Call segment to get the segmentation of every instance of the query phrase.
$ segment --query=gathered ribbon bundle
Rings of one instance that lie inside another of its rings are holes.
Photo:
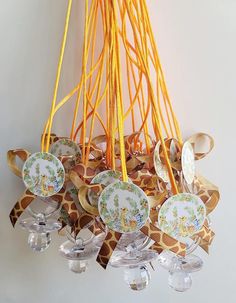
[[[183,257],[186,253],[186,245],[182,239],[174,235],[174,230],[167,231],[168,221],[162,208],[169,199],[186,193],[200,198],[204,206],[198,204],[199,215],[203,220],[202,224],[193,232],[194,227],[185,225],[186,217],[181,216],[181,231],[183,236],[199,239],[199,244],[207,253],[214,236],[208,222],[207,217],[215,208],[219,200],[219,192],[216,186],[195,172],[195,161],[202,159],[213,149],[214,141],[208,134],[198,133],[183,142],[178,122],[171,103],[152,30],[145,0],[107,0],[85,0],[85,14],[82,68],[79,84],[62,99],[58,102],[58,92],[73,0],[68,0],[68,8],[51,109],[41,140],[41,155],[49,155],[48,162],[51,154],[57,157],[63,166],[64,176],[62,170],[56,175],[52,172],[54,182],[57,182],[58,190],[54,192],[42,182],[48,178],[44,174],[42,179],[35,181],[32,188],[40,185],[40,194],[35,193],[28,186],[9,214],[13,227],[23,212],[37,196],[46,196],[50,189],[50,198],[61,204],[61,221],[63,227],[68,226],[76,237],[82,229],[87,227],[96,235],[104,231],[106,235],[97,257],[99,264],[105,268],[123,233],[139,230],[154,241],[151,248],[159,253],[167,249]],[[70,137],[57,136],[51,132],[55,113],[74,97],[76,97],[71,127]],[[22,178],[22,172],[17,163],[17,157],[24,163],[23,179],[26,184],[30,178],[33,155],[23,149],[8,151],[8,164],[15,175]],[[105,184],[96,177],[102,174],[111,179],[110,172],[116,173],[117,183]],[[207,151],[199,151],[198,147],[203,140],[208,146]],[[129,102],[124,102],[124,87],[128,90]],[[111,209],[106,203],[113,197],[115,208]],[[125,191],[127,204],[119,207]],[[195,214],[188,208],[190,218],[196,221]],[[94,135],[97,128],[101,127],[101,135]],[[125,129],[131,126],[131,134],[126,134]],[[98,37],[97,32],[102,26],[102,32]],[[71,187],[76,194],[72,195]],[[62,150],[67,146],[66,153]],[[39,166],[33,169],[41,170]],[[134,216],[128,219],[127,215]]]

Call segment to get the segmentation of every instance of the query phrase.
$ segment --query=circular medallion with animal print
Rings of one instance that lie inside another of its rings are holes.
[[[149,216],[150,207],[147,196],[139,187],[129,182],[117,181],[107,186],[102,192],[99,198],[98,205],[100,215],[103,221],[108,227],[110,229],[122,233],[134,232],[138,230],[144,226]]]
[[[33,154],[28,158],[24,164],[22,172],[22,177],[25,185],[27,189],[28,189],[34,194],[38,196],[44,197],[48,197],[53,195],[60,191],[64,183],[65,175],[64,167],[57,157],[49,153],[43,152],[38,152]]]
[[[169,198],[161,207],[158,216],[158,220],[159,226],[161,230],[177,240],[184,241],[184,238],[190,237],[197,233],[202,227],[206,218],[206,209],[205,205],[201,199],[197,196],[192,194],[186,193],[180,193]]]

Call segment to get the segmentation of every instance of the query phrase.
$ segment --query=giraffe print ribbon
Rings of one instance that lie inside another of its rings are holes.
[[[10,220],[13,226],[14,227],[20,217],[25,210],[37,197],[28,190],[25,190],[20,198],[16,203],[11,211],[9,216],[10,218]],[[62,203],[65,194],[65,190],[63,187],[58,193],[52,196],[51,195],[51,199],[58,203]]]
[[[90,204],[87,195],[89,189],[95,192],[99,195],[104,187],[100,184],[90,184],[92,179],[100,172],[108,169],[104,156],[106,152],[105,148],[106,137],[102,135],[93,139],[89,147],[90,157],[87,165],[84,165],[79,157],[73,160],[73,167],[69,169],[63,189],[56,195],[51,198],[61,203],[62,209],[60,219],[64,227],[69,225],[76,236],[83,228],[87,228],[96,235],[104,231],[105,227],[102,222],[98,223],[97,217],[99,217],[98,208]],[[175,253],[183,256],[186,251],[186,245],[174,239],[160,230],[156,225],[159,210],[161,205],[168,199],[169,195],[166,184],[163,180],[156,175],[154,168],[153,157],[153,153],[156,142],[150,138],[150,146],[149,153],[140,140],[140,133],[137,132],[129,136],[125,136],[125,150],[128,175],[130,180],[144,191],[148,197],[151,206],[150,219],[140,231],[150,238],[154,241],[152,248],[160,253],[163,249],[168,249]],[[200,197],[205,204],[208,215],[212,212],[218,204],[220,196],[218,188],[202,176],[197,175],[192,186],[191,191]],[[118,243],[122,234],[109,230],[107,233],[98,255],[97,260],[102,267],[106,268],[113,251]],[[165,140],[168,155],[171,159],[171,164],[180,192],[182,189],[181,178],[179,178],[178,173],[181,169],[181,144],[175,139],[170,138]],[[213,149],[214,143],[213,138],[206,134],[200,133],[189,138],[188,141],[192,144],[195,154],[195,160],[199,160],[205,157]],[[36,197],[26,189],[21,198],[17,201],[10,214],[10,219],[13,226],[24,211]],[[10,150],[7,155],[8,165],[15,175],[21,177],[21,170],[16,161],[18,157],[23,163],[30,156],[29,152],[23,149]],[[196,236],[200,239],[199,246],[207,252],[214,237],[214,233],[210,228],[206,222],[203,227]],[[67,188],[68,182],[72,182],[78,192],[78,201],[76,202]],[[202,140],[208,141],[208,150],[204,152],[197,151]],[[50,144],[54,143],[60,139],[55,133],[50,136]],[[116,158],[119,159],[120,155],[118,139],[115,143]],[[60,157],[61,162],[65,165],[71,156]],[[160,148],[159,157],[164,165],[163,150]]]
[[[163,232],[153,224],[149,222],[146,222],[145,226],[141,228],[141,231],[155,242],[154,248],[159,252],[161,250],[167,249],[175,253],[176,254],[181,256],[185,256],[186,250],[186,245],[171,237]]]

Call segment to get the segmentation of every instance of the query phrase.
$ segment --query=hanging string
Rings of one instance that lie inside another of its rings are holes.
[[[152,126],[157,140],[161,141],[166,166],[168,171],[173,192],[177,194],[178,190],[165,144],[165,137],[176,137],[181,142],[181,135],[178,123],[168,93],[148,14],[145,0],[122,0],[109,1],[93,0],[89,9],[88,0],[85,0],[85,15],[83,59],[81,78],[78,85],[56,105],[56,99],[65,44],[64,38],[58,69],[53,101],[50,115],[45,127],[42,143],[44,147],[45,135],[48,129],[47,148],[48,150],[53,117],[58,110],[77,92],[77,95],[70,138],[75,141],[80,130],[80,141],[82,145],[82,162],[87,164],[89,157],[89,151],[93,137],[96,117],[102,127],[107,141],[106,159],[108,167],[116,169],[117,147],[117,141],[119,145],[119,150],[123,180],[127,180],[126,157],[124,139],[124,121],[131,118],[133,132],[137,131],[138,135],[134,139],[134,148],[142,151],[142,142],[139,138],[143,131],[147,154],[151,152],[149,124],[148,120],[151,116]],[[121,37],[126,54],[126,64],[127,86],[130,100],[128,108],[124,108],[122,88],[123,84],[121,75],[122,73],[120,59],[120,44],[119,39]],[[104,37],[103,47],[95,63],[96,32],[98,27],[98,16],[100,10],[101,20]],[[83,116],[76,127],[79,104],[82,95],[83,102]],[[106,112],[106,121],[100,116],[98,110],[105,100]],[[156,82],[153,86],[151,79],[151,68],[154,68],[156,75]],[[128,37],[127,28],[128,21],[132,30],[132,40]],[[136,117],[136,107],[140,114],[141,122],[138,126]],[[68,33],[68,26],[67,19],[64,36]],[[85,137],[89,128],[89,134],[88,139]],[[164,110],[167,118],[167,124],[164,115]],[[88,119],[91,119],[90,128]],[[120,15],[118,20],[118,10]],[[120,19],[120,28],[118,23]]]
[[[42,138],[42,145],[41,150],[44,151],[48,152],[50,143],[50,137],[52,126],[53,119],[58,92],[60,78],[61,74],[61,70],[63,61],[66,43],[67,39],[69,24],[71,12],[72,4],[72,0],[69,0],[68,3],[65,25],[63,39],[61,49],[58,66],[55,84],[53,97],[50,114],[49,119],[48,130],[48,134],[46,140],[46,148],[45,145],[46,129],[44,132]]]
[[[175,180],[170,162],[162,133],[162,131],[160,125],[160,114],[157,107],[156,106],[155,97],[148,68],[143,58],[139,40],[138,41],[137,31],[134,20],[135,18],[132,9],[130,5],[130,1],[128,4],[128,1],[124,0],[129,18],[132,28],[137,48],[137,52],[139,53],[139,58],[145,72],[145,75],[148,87],[148,92],[150,95],[153,108],[154,115],[154,119],[156,126],[156,127],[158,134],[157,134],[161,142],[161,143],[163,150],[166,165],[170,179],[170,181],[173,193],[177,195],[178,191],[177,185]]]
[[[116,113],[117,115],[115,104],[115,96],[114,91],[115,93],[114,63],[114,50],[115,46],[114,43],[114,39],[112,30],[113,23],[111,10],[109,2],[105,1],[105,16],[104,14],[106,28],[105,29],[108,39],[108,51],[109,51],[107,59],[109,79],[109,92],[107,112],[108,118],[108,133],[109,135],[107,139],[108,159],[108,164],[114,171],[116,168],[116,154],[115,149],[116,137],[115,139],[116,133]]]
[[[177,120],[169,97],[163,71],[159,57],[156,44],[155,41],[153,31],[151,25],[150,18],[148,12],[147,5],[145,0],[140,0],[143,6],[145,14],[143,14],[143,18],[146,18],[148,27],[148,33],[151,40],[151,44],[153,49],[153,53],[158,64],[159,69],[161,74],[161,84],[163,92],[163,94],[165,97],[171,112],[173,120],[178,141],[181,142],[182,142],[182,138],[178,121]]]
[[[114,39],[114,49],[113,47],[114,54],[115,74],[116,96],[117,118],[118,122],[119,138],[120,151],[121,165],[121,169],[122,173],[123,181],[127,182],[128,180],[126,165],[125,147],[124,142],[124,123],[123,112],[122,95],[122,91],[121,87],[122,83],[121,76],[120,52],[119,38],[117,23],[117,18],[116,3],[112,3],[112,8],[111,6],[112,11],[113,21],[112,28],[112,32]]]
[[[75,131],[76,123],[81,96],[84,83],[85,82],[87,81],[87,75],[84,74],[83,65],[85,61],[87,66],[87,57],[89,45],[91,41],[92,40],[92,44],[94,44],[95,36],[93,39],[89,39],[91,37],[88,37],[89,25],[92,25],[96,23],[97,7],[98,6],[93,4],[98,1],[93,1],[90,9],[90,13],[89,16],[85,16],[84,34],[83,55],[82,69],[81,78],[81,85],[77,95],[74,111],[70,136],[71,140],[75,140]],[[94,73],[92,73],[90,78],[89,83],[91,83],[91,80]],[[86,45],[85,44],[85,36],[87,41],[86,40]],[[88,44],[87,46],[87,42],[88,40]],[[86,51],[85,48],[85,46],[86,47]],[[85,5],[86,7],[86,2]]]

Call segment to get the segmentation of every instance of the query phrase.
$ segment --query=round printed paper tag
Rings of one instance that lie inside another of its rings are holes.
[[[202,200],[197,196],[192,194],[186,193],[183,193],[172,196],[161,206],[158,216],[158,223],[161,230],[169,235],[174,238],[181,241],[184,238],[192,236],[199,231],[202,227],[206,218],[206,209],[204,204]]]
[[[158,142],[155,147],[153,156],[154,166],[156,173],[164,182],[169,183],[169,177],[167,167],[161,162],[160,155],[159,156],[160,150],[161,142]]]
[[[147,196],[140,188],[132,183],[120,181],[117,181],[107,186],[102,192],[99,198],[98,205],[99,213],[103,221],[108,227],[110,229],[122,233],[134,232],[137,231],[144,226],[149,216],[150,208]]]
[[[183,174],[185,179],[188,184],[192,184],[193,180],[194,182],[195,172],[195,156],[193,148],[190,142],[189,143],[188,141],[184,143],[182,151],[182,157],[181,161]]]
[[[24,164],[22,172],[22,177],[25,185],[27,189],[28,189],[34,194],[38,196],[44,197],[48,197],[53,195],[60,191],[64,183],[65,175],[64,167],[57,157],[49,153],[42,152],[38,152],[33,154],[28,158]]]
[[[105,186],[107,186],[112,183],[119,180],[121,177],[121,172],[112,170],[107,170],[99,173],[92,179],[91,184],[101,184]],[[90,189],[88,191],[88,198],[91,204],[91,205],[96,206],[98,205],[98,196],[95,192]]]
[[[50,146],[50,153],[56,156],[56,157],[63,156],[76,156],[81,155],[81,151],[79,146],[73,141],[67,138],[64,138],[60,139]]]

